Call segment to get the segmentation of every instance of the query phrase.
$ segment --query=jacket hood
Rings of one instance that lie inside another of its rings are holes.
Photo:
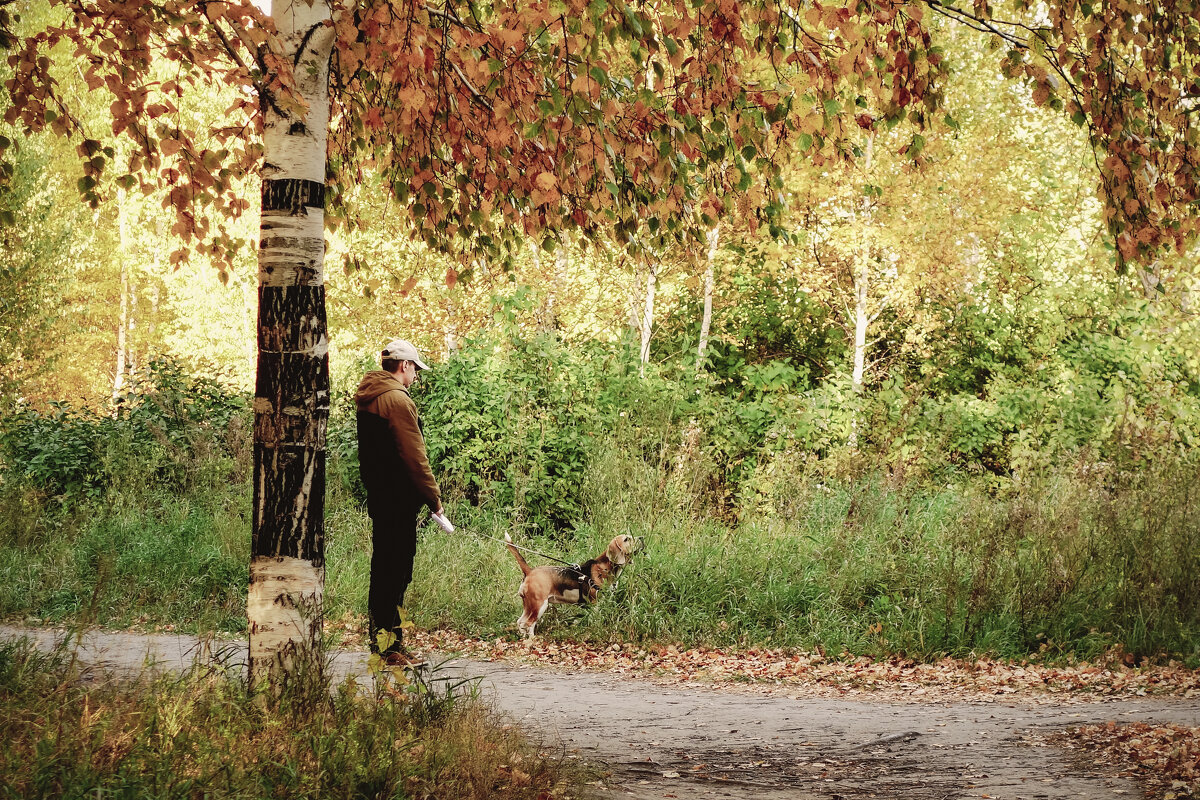
[[[354,399],[357,407],[362,408],[379,396],[389,391],[397,390],[408,393],[403,384],[392,374],[384,370],[375,370],[365,374],[355,394]]]

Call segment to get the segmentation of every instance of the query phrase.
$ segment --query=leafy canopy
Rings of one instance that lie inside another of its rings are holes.
[[[379,171],[424,238],[442,248],[502,250],[519,236],[577,228],[591,233],[605,227],[627,239],[641,224],[652,238],[684,239],[731,210],[733,191],[749,192],[744,208],[769,210],[779,201],[768,185],[778,148],[787,144],[821,157],[851,152],[845,136],[854,125],[896,120],[916,106],[920,122],[936,104],[940,60],[921,21],[923,6],[889,2],[800,7],[774,2],[670,2],[628,5],[620,2],[425,3],[376,1],[333,5],[337,39],[331,90],[333,113],[329,173],[333,206],[367,168]],[[249,208],[231,187],[261,159],[258,131],[268,104],[294,110],[301,102],[272,21],[248,2],[48,0],[61,10],[55,21],[26,31],[6,8],[0,26],[14,73],[6,119],[32,132],[47,128],[79,137],[85,199],[99,202],[102,175],[113,170],[121,186],[167,184],[178,230],[220,260],[236,244],[218,221]],[[111,94],[111,131],[89,131],[55,74],[65,60],[77,61],[90,88]],[[180,121],[177,101],[185,93],[219,85],[242,87],[220,126],[200,131]],[[133,155],[117,165],[109,133],[134,142]]]
[[[1198,139],[1191,121],[1200,87],[1200,6],[1195,1],[1094,3],[1073,0],[995,8],[984,0],[968,5],[937,1],[666,0],[626,3],[619,0],[524,0],[512,3],[321,0],[331,2],[337,37],[332,83],[333,125],[328,164],[331,201],[336,215],[348,187],[376,169],[426,241],[445,250],[508,253],[522,235],[543,237],[547,249],[560,230],[611,231],[622,241],[687,240],[731,212],[755,213],[771,224],[781,204],[776,167],[785,148],[818,160],[855,155],[856,128],[878,129],[906,119],[922,128],[941,104],[940,84],[946,65],[935,38],[946,18],[975,29],[998,51],[1008,75],[1029,83],[1033,101],[1061,109],[1089,132],[1118,258],[1148,260],[1167,247],[1182,248],[1196,231]],[[221,221],[250,207],[233,187],[260,163],[258,131],[268,106],[296,111],[295,77],[272,21],[247,0],[48,0],[59,12],[54,22],[23,27],[12,0],[0,1],[0,46],[10,52],[8,123],[78,136],[84,198],[98,203],[107,170],[125,187],[167,185],[179,232],[220,261],[238,243]],[[89,88],[111,95],[111,131],[89,130],[55,73],[68,60],[77,63]],[[181,95],[217,85],[241,87],[221,125],[199,131],[177,114]],[[917,133],[901,149],[919,161],[925,139]],[[135,144],[129,157],[115,164],[117,135]]]

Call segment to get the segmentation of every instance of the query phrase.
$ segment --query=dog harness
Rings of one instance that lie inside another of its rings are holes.
[[[593,580],[588,571],[584,570],[582,565],[574,564],[562,569],[563,573],[573,575],[579,586],[580,597],[577,604],[582,605],[586,605],[591,601],[589,596],[591,591],[598,591],[601,587]]]

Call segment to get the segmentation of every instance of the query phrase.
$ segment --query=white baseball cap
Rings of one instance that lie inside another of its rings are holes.
[[[381,355],[382,359],[390,359],[402,361],[410,361],[414,363],[418,369],[424,370],[429,368],[421,359],[420,355],[415,346],[405,340],[396,339],[388,343],[383,350]]]

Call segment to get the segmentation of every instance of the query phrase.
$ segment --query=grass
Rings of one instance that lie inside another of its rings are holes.
[[[769,511],[731,525],[662,507],[640,514],[655,501],[632,493],[613,493],[605,519],[580,526],[569,545],[551,536],[524,538],[531,548],[577,562],[602,550],[611,536],[625,532],[643,538],[646,548],[611,591],[590,609],[556,608],[539,627],[540,635],[610,642],[701,644],[723,647],[780,646],[879,656],[897,654],[931,660],[943,655],[1058,658],[1089,657],[1117,647],[1139,656],[1177,657],[1200,666],[1200,498],[1193,489],[1195,470],[1181,468],[1109,476],[1107,485],[1069,476],[1004,496],[971,486],[891,487],[883,480],[813,488],[787,502],[797,510],[787,517]],[[513,635],[520,573],[501,544],[470,533],[499,538],[507,527],[504,516],[455,507],[464,536],[425,535],[409,603],[418,624],[486,636]]]
[[[695,500],[696,476],[614,454],[593,465],[585,502],[587,520],[566,537],[514,524],[514,511],[451,501],[447,506],[460,531],[448,536],[429,524],[424,528],[407,605],[417,625],[484,637],[515,637],[520,571],[500,540],[509,530],[527,547],[575,562],[594,556],[617,533],[632,533],[647,545],[613,589],[591,608],[557,607],[539,625],[539,635],[551,638],[730,647],[768,646],[933,660],[943,655],[1054,659],[1088,658],[1117,647],[1139,657],[1172,657],[1200,666],[1200,505],[1195,468],[1181,463],[1132,471],[1058,471],[1032,484],[997,489],[980,481],[937,486],[893,483],[870,475],[840,482],[800,479],[757,502],[755,513],[735,522],[708,517]],[[113,487],[102,499],[64,505],[9,484],[0,491],[0,616],[67,622],[85,615],[105,625],[172,625],[183,631],[244,631],[249,489],[243,482],[203,481],[184,494],[151,485]],[[336,480],[330,482],[326,523],[326,616],[360,628],[367,604],[370,526],[360,503]]]
[[[110,492],[103,500],[66,506],[38,502],[19,489],[5,488],[0,500],[21,509],[0,526],[0,613],[7,617],[32,616],[53,623],[70,623],[85,613],[110,625],[171,624],[193,631],[244,631],[245,597],[249,562],[248,498],[239,491],[244,487],[208,488],[183,496],[164,491]]]
[[[517,799],[567,796],[582,780],[580,773],[493,717],[471,695],[420,695],[386,688],[370,691],[349,682],[316,699],[286,698],[269,708],[249,694],[243,681],[219,670],[201,669],[187,675],[96,683],[79,674],[67,649],[47,656],[33,651],[20,641],[0,643],[0,796],[28,798],[72,797],[103,798],[370,798],[443,797]]]

